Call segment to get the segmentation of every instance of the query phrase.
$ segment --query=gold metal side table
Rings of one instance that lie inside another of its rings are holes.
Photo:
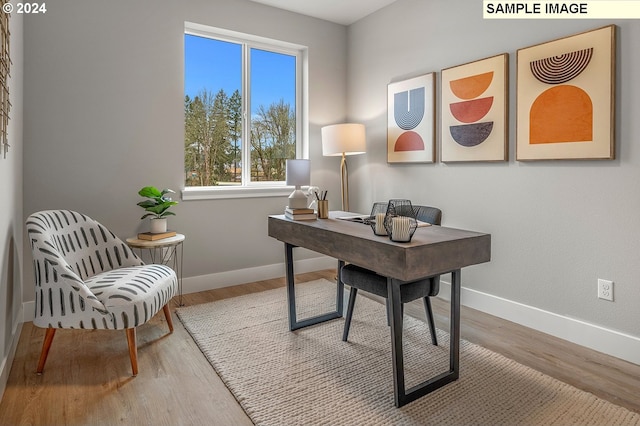
[[[141,257],[144,261],[144,253],[147,253],[151,263],[161,264],[169,266],[176,272],[178,283],[179,300],[178,305],[183,307],[183,285],[182,281],[183,261],[183,244],[186,236],[182,234],[176,234],[175,236],[151,241],[149,240],[143,240],[136,237],[127,238],[126,243],[133,249],[138,249]]]

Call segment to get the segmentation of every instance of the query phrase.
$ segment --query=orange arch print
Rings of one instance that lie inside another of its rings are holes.
[[[567,142],[585,142],[593,140],[593,107],[592,102],[588,94],[578,87],[569,85],[560,85],[547,90],[540,94],[531,106],[530,115],[530,144],[558,143]]]
[[[492,81],[494,73],[493,71],[485,73],[471,76],[455,80],[450,81],[449,85],[454,95],[461,99],[469,100],[478,97],[487,90]]]

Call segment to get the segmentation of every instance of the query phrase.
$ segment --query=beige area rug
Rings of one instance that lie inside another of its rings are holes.
[[[288,331],[286,289],[279,289],[178,309],[178,316],[221,378],[255,424],[279,426],[306,425],[640,425],[640,415],[610,403],[469,342],[461,341],[460,376],[458,380],[399,409],[394,407],[390,335],[384,306],[365,297],[358,297],[348,342],[341,341],[344,319],[338,319],[293,332]],[[405,315],[404,334],[405,365],[408,387],[448,368],[448,334],[439,329],[439,347],[431,346],[428,328],[425,323]],[[320,280],[297,285],[298,319],[329,310],[335,302],[335,283]]]

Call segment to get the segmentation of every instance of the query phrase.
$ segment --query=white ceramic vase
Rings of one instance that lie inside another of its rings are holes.
[[[155,234],[159,233],[163,233],[167,231],[167,219],[165,218],[155,218],[150,220],[150,232]]]

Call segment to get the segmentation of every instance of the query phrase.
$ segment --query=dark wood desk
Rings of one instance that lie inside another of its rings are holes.
[[[295,221],[287,219],[282,215],[270,216],[268,220],[268,235],[284,242],[290,331],[343,316],[343,284],[338,274],[336,311],[298,322],[296,318],[293,261],[293,247],[303,247],[339,259],[338,268],[347,262],[370,269],[388,278],[395,402],[396,407],[400,407],[459,378],[460,306],[460,280],[461,268],[490,261],[491,236],[487,234],[437,226],[418,228],[410,243],[394,243],[386,237],[375,236],[370,226],[335,218],[351,214],[343,212],[330,212],[330,218],[311,221]],[[400,281],[410,281],[451,272],[450,370],[409,389],[405,389],[404,364],[402,345],[402,314],[400,298]]]

